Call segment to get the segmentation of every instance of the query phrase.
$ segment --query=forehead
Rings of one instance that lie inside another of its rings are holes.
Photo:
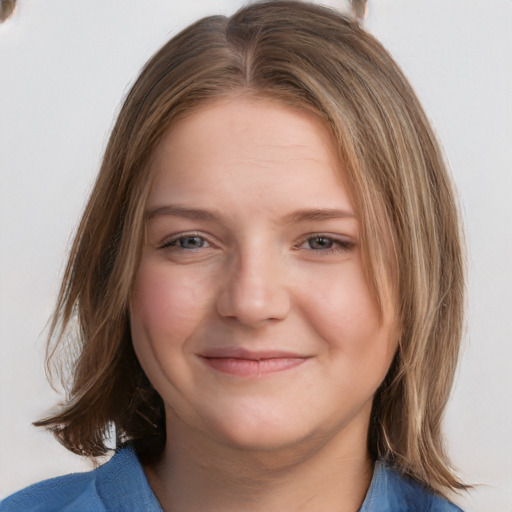
[[[156,207],[163,202],[196,195],[214,202],[217,194],[230,194],[235,197],[253,197],[267,188],[269,193],[285,189],[291,200],[295,194],[303,199],[308,195],[311,202],[344,202],[346,207],[350,206],[349,194],[344,184],[344,167],[339,157],[336,142],[327,124],[311,112],[290,107],[274,100],[249,97],[237,97],[213,101],[179,121],[168,130],[155,152],[152,161],[154,180],[149,199],[149,207]],[[326,205],[314,204],[315,208]]]

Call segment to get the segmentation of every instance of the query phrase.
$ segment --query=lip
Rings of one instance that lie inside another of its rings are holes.
[[[252,351],[241,348],[222,348],[209,350],[203,353],[199,354],[200,359],[209,367],[219,372],[233,376],[244,377],[261,377],[264,375],[282,372],[295,368],[307,361],[311,356],[304,355],[285,351],[267,350],[261,351]]]

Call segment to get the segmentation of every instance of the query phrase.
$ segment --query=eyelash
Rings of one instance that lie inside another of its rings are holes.
[[[211,246],[211,242],[203,235],[199,233],[195,232],[189,233],[183,233],[173,237],[160,245],[160,249],[164,249],[169,248],[179,249],[184,251],[201,249],[205,247],[203,246],[195,248],[190,248],[188,249],[184,247],[180,247],[179,244],[182,240],[197,238]]]
[[[308,249],[315,253],[323,255],[336,253],[347,252],[352,249],[355,245],[354,241],[339,239],[328,235],[319,234],[309,235],[293,247],[296,250],[300,250],[305,243],[310,243],[313,241],[326,241],[331,245],[326,248],[319,248],[315,249],[310,246]],[[204,243],[209,244],[205,247],[208,248],[213,244],[203,235],[196,232],[190,232],[177,235],[166,241],[160,245],[160,249],[172,248],[187,251],[192,251],[205,248]],[[180,246],[181,241],[195,238],[200,239],[203,243],[200,247],[188,248]]]
[[[306,243],[316,240],[316,241],[323,240],[327,241],[332,245],[327,248],[320,248],[314,249],[310,246],[308,250],[309,250],[320,255],[327,255],[337,253],[342,253],[350,251],[355,245],[354,241],[343,239],[339,239],[329,235],[320,234],[316,234],[308,236],[293,248],[298,250]]]

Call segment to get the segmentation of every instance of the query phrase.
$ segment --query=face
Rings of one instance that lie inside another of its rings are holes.
[[[154,156],[154,179],[147,205],[147,238],[131,299],[130,312],[133,345],[144,371],[165,402],[168,432],[188,432],[225,445],[257,449],[292,447],[307,439],[334,439],[356,429],[365,440],[373,396],[386,374],[397,346],[392,310],[381,312],[365,278],[359,242],[359,222],[343,179],[343,164],[339,162],[330,132],[316,117],[270,100],[235,98],[210,104],[174,125],[159,145]]]

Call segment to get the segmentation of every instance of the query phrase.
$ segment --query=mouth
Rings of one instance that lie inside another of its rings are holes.
[[[312,357],[293,353],[280,351],[261,351],[255,352],[242,349],[219,349],[210,351],[199,355],[200,359],[209,367],[217,371],[222,373],[240,377],[259,377],[268,374],[290,370],[299,366]]]

